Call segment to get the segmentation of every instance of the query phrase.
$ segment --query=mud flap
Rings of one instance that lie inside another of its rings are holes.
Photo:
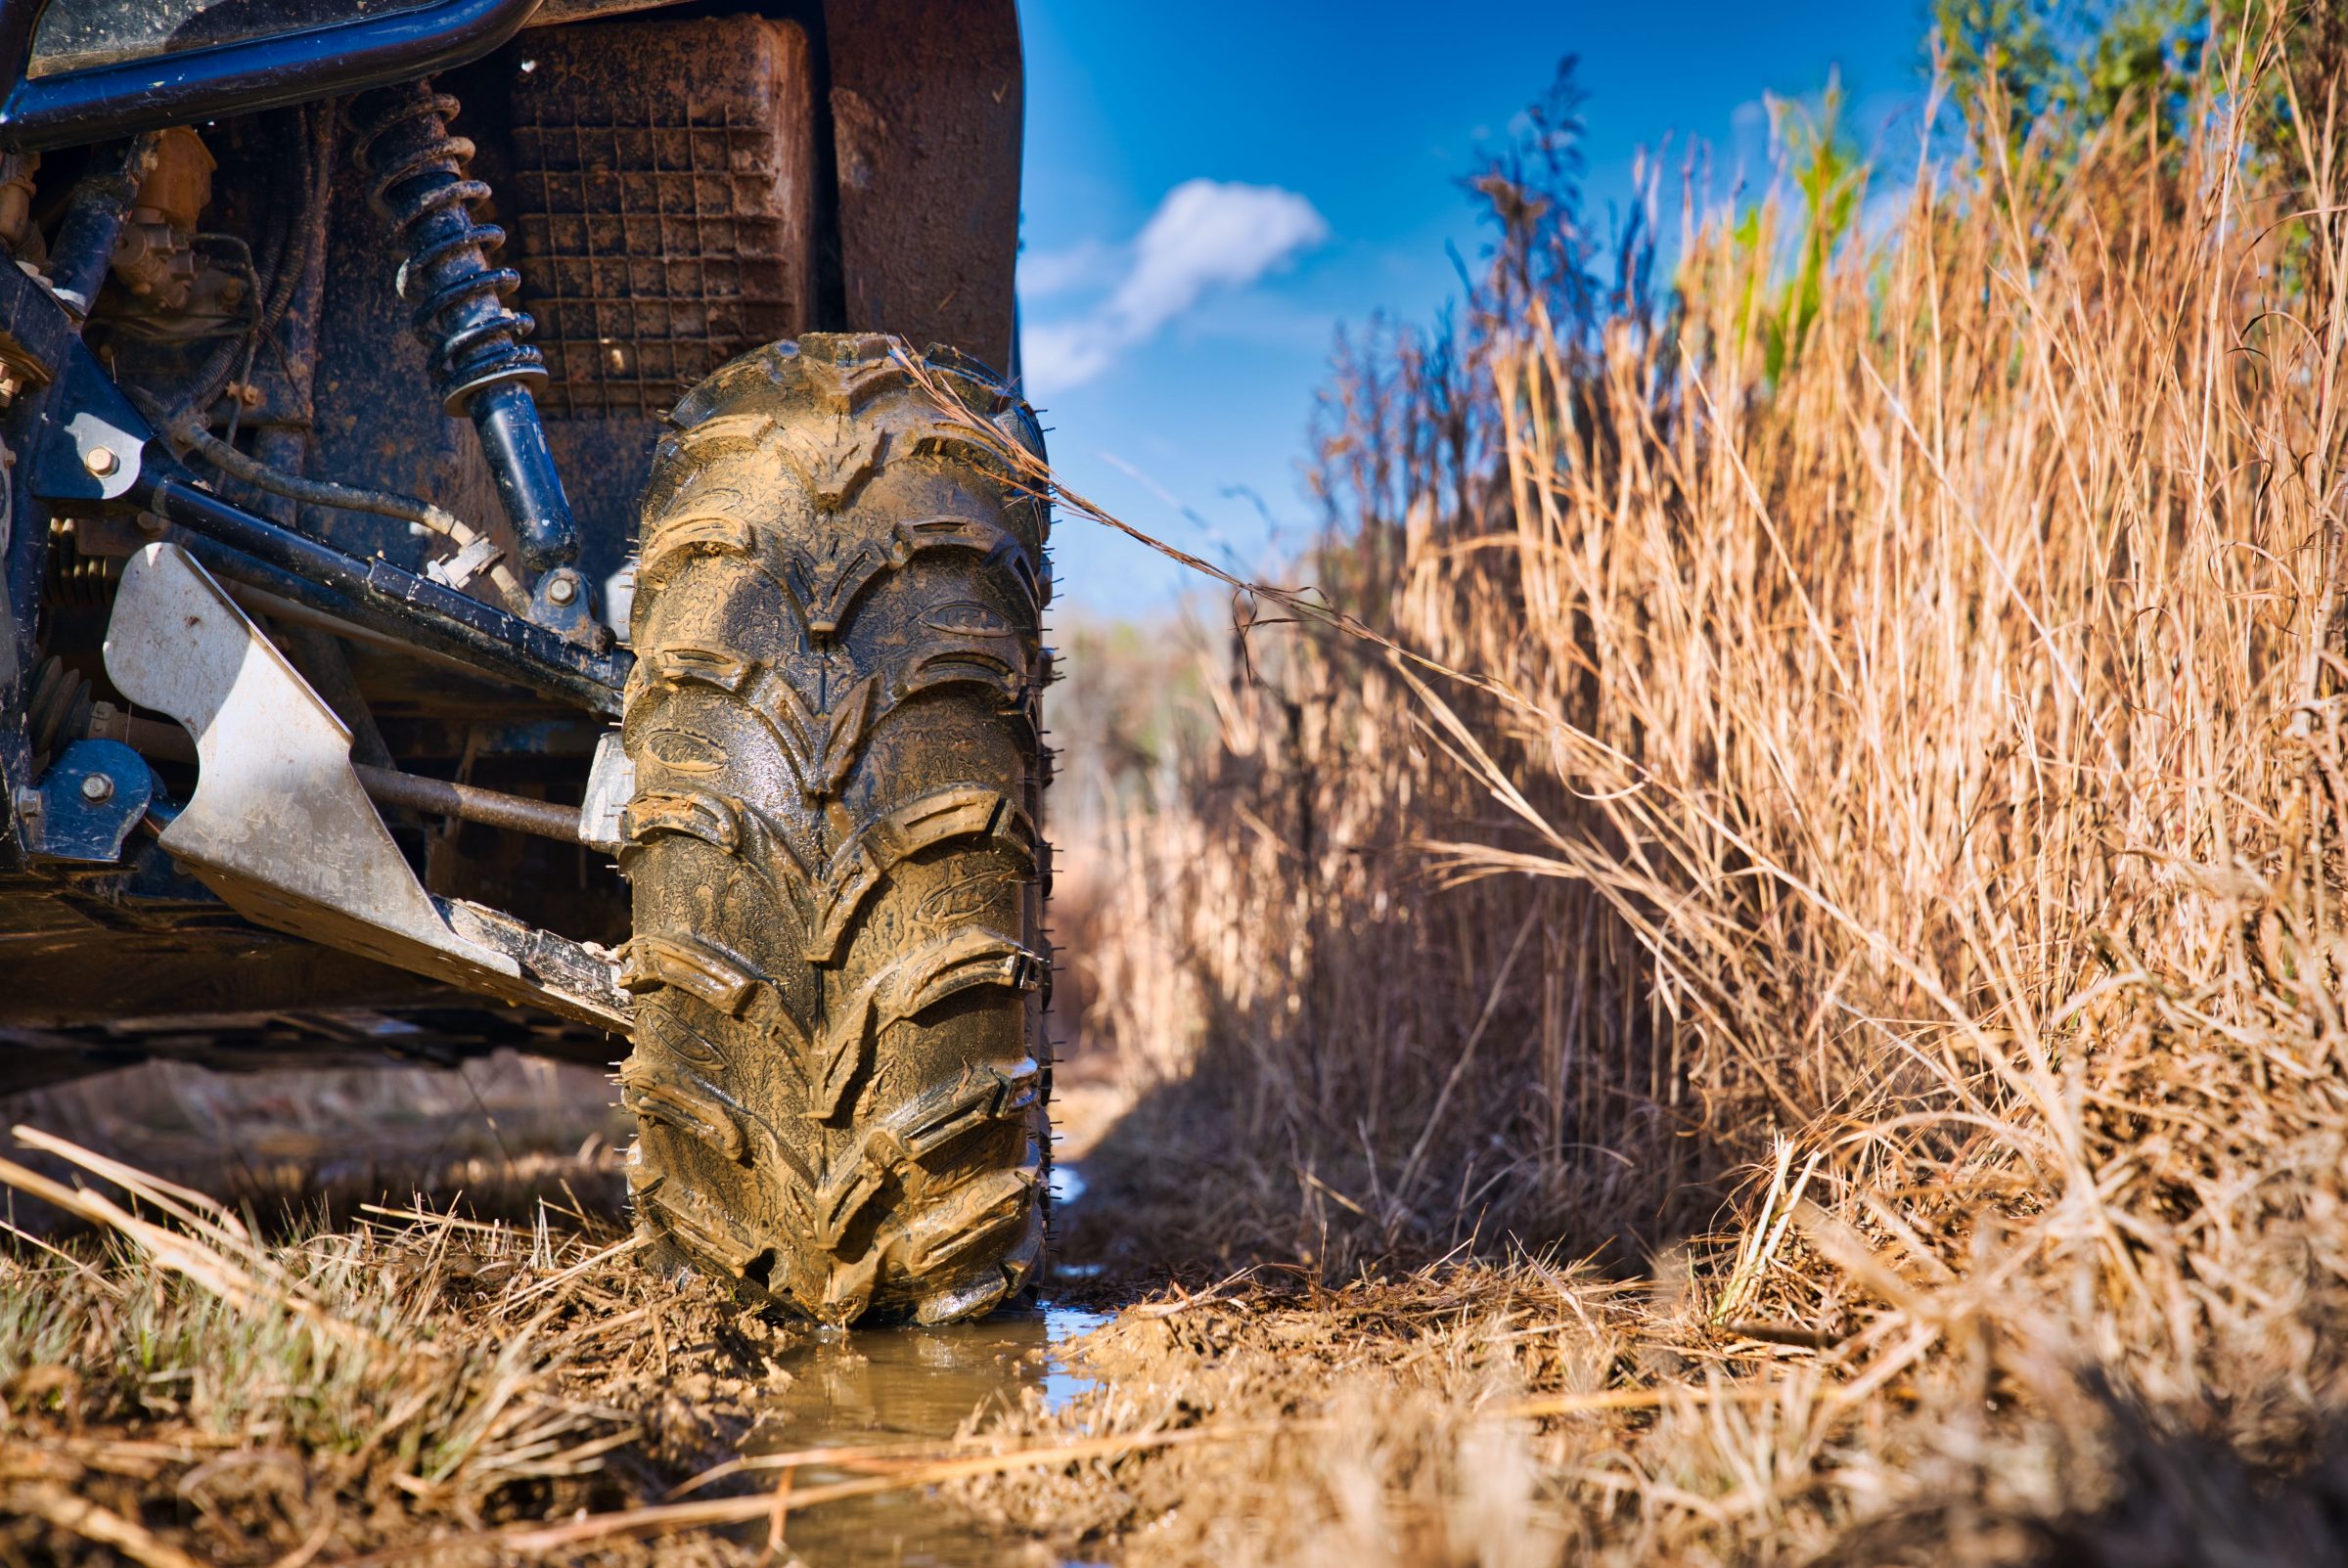
[[[498,912],[433,897],[415,876],[351,767],[349,730],[194,558],[174,545],[158,542],[130,557],[122,575],[104,649],[107,673],[128,700],[169,715],[194,735],[201,761],[194,798],[160,833],[161,846],[252,922],[512,1002],[534,1004],[602,1028],[624,1032],[630,1016],[609,957],[522,925]]]

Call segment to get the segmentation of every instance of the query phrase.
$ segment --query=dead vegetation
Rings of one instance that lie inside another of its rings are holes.
[[[1690,220],[1676,291],[1655,291],[1641,240],[1600,256],[1581,225],[1559,101],[1529,149],[1480,181],[1501,236],[1486,283],[1453,333],[1363,349],[1337,381],[1319,473],[1334,527],[1312,592],[1244,597],[1269,629],[1210,670],[1215,743],[1099,839],[1085,1036],[1121,1065],[1135,1104],[1091,1157],[1077,1255],[1198,1287],[1242,1265],[1287,1266],[1331,1296],[1233,1286],[1230,1301],[1118,1328],[1102,1393],[1006,1422],[995,1439],[1293,1419],[1249,1447],[1162,1447],[984,1488],[981,1500],[1038,1530],[1158,1562],[2191,1562],[2245,1541],[2280,1562],[2336,1561],[2348,1146],[2339,484],[2348,291],[2335,103],[2295,101],[2276,29],[2223,27],[2186,105],[2023,138],[1947,135],[1874,204],[1815,137],[1797,178],[1821,201],[1767,205],[1747,224]],[[1656,1402],[1654,1411],[1484,1421],[1512,1400],[1599,1388]],[[1486,1261],[1514,1243],[1593,1268],[1535,1276]],[[1442,1328],[1371,1315],[1410,1299],[1461,1302]],[[1636,1306],[1599,1279],[1671,1281]]]
[[[482,1537],[502,1524],[631,1505],[731,1456],[789,1330],[744,1315],[704,1287],[622,1265],[639,1242],[595,1219],[547,1213],[520,1227],[395,1206],[372,1206],[348,1227],[268,1237],[244,1214],[36,1130],[18,1128],[19,1142],[76,1172],[71,1184],[0,1160],[0,1182],[90,1227],[98,1239],[29,1240],[0,1259],[0,1562],[134,1561],[152,1565],[342,1562],[384,1551],[449,1562],[500,1560]],[[732,1560],[722,1540],[660,1560]]]

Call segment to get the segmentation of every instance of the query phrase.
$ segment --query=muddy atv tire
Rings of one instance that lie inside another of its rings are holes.
[[[640,1128],[627,1170],[640,1226],[660,1251],[733,1283],[740,1293],[842,1324],[869,1315],[944,1322],[978,1315],[1023,1288],[1045,1244],[1048,1066],[1041,1018],[1050,970],[1041,922],[1048,851],[1038,832],[1044,771],[1037,715],[1047,509],[1012,483],[999,459],[918,389],[878,335],[813,335],[734,360],[683,398],[657,450],[644,504],[623,741],[637,771],[620,858],[635,909],[622,984],[638,996],[637,1027],[619,1084]],[[943,350],[930,350],[935,379],[983,420],[1040,453],[1033,416],[987,372]]]

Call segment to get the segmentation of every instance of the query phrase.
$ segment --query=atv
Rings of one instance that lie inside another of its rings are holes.
[[[390,1057],[446,1063],[504,1047],[610,1066],[638,1129],[625,1179],[654,1254],[822,1322],[972,1317],[1025,1289],[1042,1252],[1048,1156],[1042,735],[1048,505],[1016,476],[1043,440],[1017,390],[1014,300],[1022,70],[1012,0],[0,0],[0,426],[6,481],[0,528],[0,1093],[156,1056],[232,1068]]]

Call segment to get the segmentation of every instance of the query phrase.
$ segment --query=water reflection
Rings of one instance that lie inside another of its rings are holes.
[[[745,1452],[778,1453],[947,1438],[976,1409],[991,1400],[1016,1405],[1023,1389],[1035,1387],[1056,1407],[1091,1384],[1066,1369],[1060,1347],[1106,1321],[1097,1314],[1048,1306],[999,1314],[980,1322],[938,1328],[877,1329],[835,1334],[787,1355],[782,1362],[792,1377],[757,1424]],[[791,1552],[808,1568],[983,1568],[1026,1561],[1019,1548],[916,1492],[826,1505],[790,1519],[788,1537]],[[847,1471],[809,1464],[797,1470],[793,1487],[806,1488],[851,1477]]]

